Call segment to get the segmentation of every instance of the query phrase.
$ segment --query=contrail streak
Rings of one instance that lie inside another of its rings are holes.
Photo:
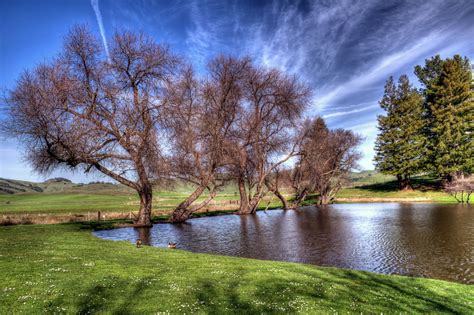
[[[107,58],[110,62],[110,57],[108,47],[106,36],[101,13],[99,6],[99,0],[91,0],[91,4],[94,10],[98,24],[103,43],[107,57]]]

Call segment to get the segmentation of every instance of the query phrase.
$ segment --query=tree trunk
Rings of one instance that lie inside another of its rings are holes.
[[[407,191],[412,190],[410,175],[403,175],[405,176],[399,175],[397,175],[397,179],[399,184],[399,189],[403,191]]]
[[[144,185],[138,192],[140,199],[140,207],[137,220],[136,219],[135,226],[151,227],[152,225],[151,219],[152,201],[152,189],[151,185]]]
[[[278,188],[278,184],[277,184],[274,186],[273,186],[268,182],[266,182],[266,185],[269,190],[281,201],[283,209],[286,210],[290,209],[289,208],[289,205],[287,199],[280,193]]]
[[[287,199],[280,193],[278,189],[277,189],[273,192],[281,202],[284,210],[286,210],[290,209]]]
[[[201,185],[197,187],[195,191],[176,207],[172,213],[168,221],[171,222],[175,223],[182,222],[186,221],[192,214],[195,211],[199,209],[190,209],[191,204],[199,198],[206,188],[206,185]]]
[[[318,205],[327,205],[331,203],[332,199],[330,195],[326,194],[321,194],[319,198],[318,199]]]
[[[240,196],[240,202],[238,214],[248,214],[249,208],[249,202],[247,192],[245,187],[245,183],[243,179],[244,178],[239,178],[238,183],[239,192]]]
[[[305,199],[307,195],[307,191],[308,191],[306,188],[302,191],[298,193],[297,193],[292,203],[292,206],[295,208],[299,207],[301,204]]]
[[[446,177],[447,182],[450,183],[451,183],[459,179],[464,179],[464,173],[462,172],[451,172],[453,173],[449,173]]]
[[[256,193],[251,199],[249,203],[248,212],[250,214],[255,214],[258,207],[259,203],[261,199],[261,198],[260,194]]]
[[[243,208],[241,204],[240,207],[238,214],[242,215],[246,215],[255,214],[258,207],[258,205],[261,199],[261,196],[260,198],[257,194],[253,196],[249,202],[247,202],[247,206]]]

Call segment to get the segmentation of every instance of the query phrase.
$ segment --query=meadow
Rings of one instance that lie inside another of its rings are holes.
[[[89,225],[71,223],[59,225],[19,225],[0,228],[0,269],[0,313],[30,314],[37,313],[98,313],[133,314],[208,313],[213,314],[242,313],[390,313],[394,311],[410,313],[457,313],[472,314],[474,310],[474,286],[429,279],[381,275],[372,273],[291,263],[258,260],[201,254],[145,246],[139,249],[129,242],[105,241],[92,236]]]
[[[107,218],[131,218],[138,208],[139,204],[138,196],[130,189],[121,185],[106,183],[76,184],[66,181],[37,183],[0,179],[0,187],[16,193],[0,193],[0,214],[4,219],[21,216],[26,217],[34,221],[36,217],[64,217],[60,222],[70,221],[92,220],[96,218],[98,210]],[[446,202],[451,203],[456,202],[454,198],[440,189],[437,180],[423,177],[414,179],[415,189],[411,191],[399,191],[393,177],[387,176],[371,171],[352,174],[351,181],[337,195],[336,202]],[[194,187],[187,185],[181,184],[171,188],[155,189],[153,201],[153,214],[157,217],[163,217],[168,215],[172,209],[188,196]],[[234,185],[228,185],[219,193],[209,206],[199,212],[204,213],[224,210],[228,211],[237,210],[238,191]],[[260,204],[260,209],[281,207],[280,201],[269,192]],[[306,203],[310,204],[315,200],[310,198]],[[205,193],[198,201],[207,198]],[[292,197],[287,193],[288,198]]]
[[[61,218],[40,223],[52,223],[64,221],[88,221],[62,224],[0,226],[0,313],[56,313],[103,313],[126,314],[154,313],[159,314],[182,313],[327,313],[344,312],[385,313],[394,311],[416,313],[474,313],[474,287],[467,285],[437,280],[377,274],[366,272],[290,263],[201,254],[146,246],[139,248],[128,242],[101,240],[90,234],[94,229],[109,228],[121,223],[131,222],[127,215],[138,208],[138,200],[132,191],[122,186],[104,183],[76,184],[66,181],[39,183],[0,180],[1,187],[11,190],[18,190],[14,194],[6,193],[0,195],[0,213],[2,218],[25,217]],[[380,174],[369,173],[357,178],[339,193],[340,202],[355,198],[383,199],[404,198],[408,200],[423,197],[435,202],[451,202],[450,197],[441,191],[420,185],[418,190],[410,192],[397,192],[392,181]],[[156,190],[154,194],[154,219],[164,219],[173,207],[186,197],[191,188],[182,184],[171,190]],[[223,210],[234,211],[238,197],[234,187],[228,186],[217,197],[213,205],[197,215],[221,214]],[[260,204],[261,208],[279,207],[278,199],[268,196]],[[108,215],[103,221],[96,221],[95,211],[100,211]],[[20,220],[16,223],[39,223]]]

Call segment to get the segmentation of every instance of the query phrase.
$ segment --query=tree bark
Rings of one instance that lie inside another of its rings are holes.
[[[451,183],[459,179],[464,179],[464,173],[462,172],[453,172],[446,175],[446,179],[448,183]]]
[[[280,193],[278,188],[277,185],[273,186],[270,183],[266,182],[266,185],[269,190],[281,201],[283,209],[286,210],[287,210],[290,208],[287,199]]]
[[[318,205],[327,205],[331,203],[332,199],[332,197],[330,195],[326,194],[322,194],[318,199]]]
[[[282,206],[284,210],[286,210],[290,209],[289,204],[286,198],[280,193],[278,189],[277,189],[273,192],[277,198],[282,202]]]
[[[246,211],[247,212],[242,214],[255,214],[258,207],[258,205],[261,199],[261,197],[259,194],[255,194],[251,199],[249,203],[248,210]]]
[[[297,193],[292,203],[292,207],[296,208],[300,206],[301,204],[305,199],[307,195],[308,190],[306,188],[302,191],[298,193]]]
[[[412,190],[411,180],[409,175],[397,175],[397,179],[399,184],[399,189],[402,191],[407,191]]]
[[[240,197],[239,212],[237,213],[242,214],[249,214],[249,202],[247,192],[245,187],[245,183],[244,179],[240,177],[238,181],[238,185]]]
[[[195,190],[195,191],[176,207],[172,213],[168,221],[171,222],[175,223],[182,222],[186,221],[191,215],[194,212],[199,209],[195,209],[192,211],[193,209],[190,209],[191,204],[199,198],[206,188],[206,185],[199,185]]]
[[[241,201],[238,214],[243,215],[255,214],[258,207],[259,203],[262,198],[262,186],[261,188],[262,183],[257,184],[255,193],[251,193],[249,188],[248,195],[245,189],[245,183],[243,179],[239,181],[240,202]]]
[[[135,223],[135,226],[151,227],[152,225],[151,219],[152,203],[152,189],[151,185],[147,184],[142,187],[138,192],[140,199],[140,207],[137,219]]]

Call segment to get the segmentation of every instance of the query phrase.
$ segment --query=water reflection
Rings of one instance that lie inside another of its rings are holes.
[[[348,204],[332,205],[324,208],[306,207],[293,211],[284,211],[276,210],[259,213],[255,216],[241,216],[233,215],[193,219],[183,224],[159,224],[150,229],[127,228],[94,232],[97,236],[108,239],[127,240],[134,242],[139,237],[145,244],[166,247],[169,242],[178,242],[178,248],[198,252],[212,253],[262,259],[281,260],[364,270],[390,274],[392,273],[437,278],[467,283],[474,283],[474,207],[466,205],[406,204]]]
[[[151,241],[151,229],[149,228],[134,228],[135,233],[137,236],[136,238],[141,240],[143,245],[150,245],[154,244]]]

